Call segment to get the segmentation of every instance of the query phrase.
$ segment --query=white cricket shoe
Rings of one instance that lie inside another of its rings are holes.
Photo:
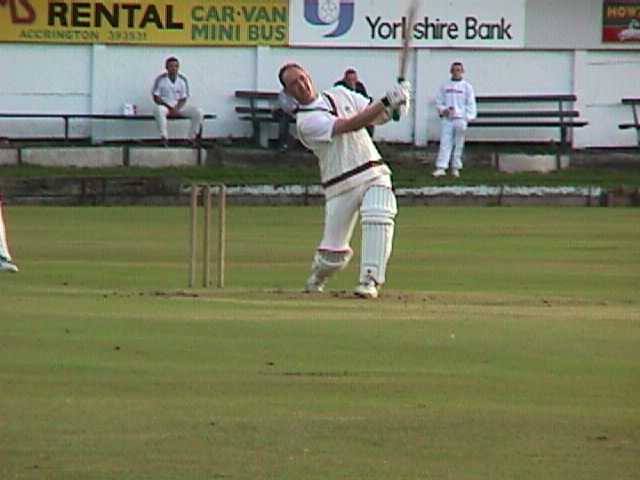
[[[378,289],[375,282],[372,279],[364,283],[361,283],[355,288],[354,293],[358,297],[366,299],[373,299],[378,298]]]
[[[305,284],[304,292],[309,293],[324,293],[325,282],[318,281],[314,273],[307,280]]]
[[[436,177],[440,177],[446,175],[446,173],[444,169],[441,169],[439,168],[434,171],[433,170],[432,176],[438,178]]]
[[[19,270],[17,266],[13,263],[7,260],[0,260],[0,272],[4,272],[17,273]]]
[[[451,171],[451,175],[456,178],[459,178],[460,176],[460,171],[457,169],[452,169]]]

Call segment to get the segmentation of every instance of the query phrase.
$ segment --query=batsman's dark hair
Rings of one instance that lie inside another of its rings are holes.
[[[284,89],[286,86],[283,80],[283,76],[286,70],[290,68],[297,68],[303,70],[302,66],[297,63],[291,62],[286,64],[281,67],[278,74],[278,78]]]
[[[344,77],[351,74],[357,74],[357,71],[353,68],[347,68],[344,73]]]
[[[172,62],[177,62],[179,65],[179,61],[175,56],[171,56],[165,60],[165,68],[168,68],[169,63]]]

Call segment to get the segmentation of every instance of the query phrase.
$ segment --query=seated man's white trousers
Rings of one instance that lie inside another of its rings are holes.
[[[189,133],[189,138],[194,140],[200,131],[204,116],[204,112],[200,108],[188,105],[179,110],[179,116],[191,119],[191,125]],[[163,105],[156,104],[154,110],[154,115],[161,137],[165,139],[169,139],[168,132],[168,123],[167,118],[169,114],[169,109]]]

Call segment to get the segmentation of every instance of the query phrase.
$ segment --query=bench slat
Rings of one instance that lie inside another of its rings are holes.
[[[17,113],[1,112],[0,119],[59,119],[64,121],[64,137],[65,142],[69,142],[69,129],[70,121],[75,119],[96,120],[107,120],[144,121],[155,120],[154,115],[128,115],[118,114],[62,113]],[[167,120],[189,120],[189,117],[175,116],[169,116]],[[216,114],[204,114],[202,119],[216,119]]]
[[[484,111],[478,112],[478,117],[494,118],[498,117],[517,118],[532,118],[537,117],[544,118],[555,117],[553,118],[566,117],[579,117],[579,112],[574,110],[568,111],[558,111],[538,110],[540,111],[530,110],[526,111],[520,110],[510,110],[508,111]]]
[[[619,129],[640,129],[640,122],[639,124],[629,123],[619,124]]]
[[[628,105],[640,104],[640,98],[624,98],[621,100],[623,104],[630,104]]]
[[[25,113],[0,113],[0,118],[63,118],[66,116],[63,114],[55,114]]]
[[[280,119],[276,119],[271,116],[267,117],[263,117],[257,116],[258,117],[247,116],[241,116],[240,115],[239,120],[246,121],[255,121],[263,123],[278,123]]]
[[[582,127],[588,125],[588,121],[570,121],[565,122],[537,121],[528,122],[526,121],[473,121],[469,123],[469,126],[482,127]]]
[[[273,111],[272,109],[266,107],[262,107],[252,108],[248,106],[236,106],[234,110],[238,113],[247,114],[256,113],[254,114],[259,114],[272,115]]]
[[[235,91],[235,96],[239,98],[259,99],[274,100],[278,98],[278,92],[262,91],[239,90]]]
[[[133,115],[111,114],[62,114],[40,113],[0,113],[0,118],[47,118],[90,119],[119,120],[152,120],[156,117],[152,115]],[[203,119],[215,119],[217,115],[213,114],[205,114]],[[169,120],[176,119],[188,119],[188,117],[172,117],[168,117]]]
[[[514,95],[476,96],[476,103],[512,103],[541,102],[560,102],[558,101],[574,102],[577,100],[577,96],[572,94],[542,94],[538,95]]]

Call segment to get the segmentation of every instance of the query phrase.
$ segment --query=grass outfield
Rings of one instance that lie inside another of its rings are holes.
[[[287,479],[452,479],[636,479],[640,466],[640,213],[638,209],[569,208],[401,208],[395,246],[382,299],[358,301],[350,296],[357,274],[357,260],[337,277],[324,297],[300,294],[321,229],[322,209],[307,207],[231,207],[228,212],[227,290],[187,290],[188,209],[156,207],[97,208],[9,207],[5,211],[13,253],[22,273],[0,275],[0,479]]]

